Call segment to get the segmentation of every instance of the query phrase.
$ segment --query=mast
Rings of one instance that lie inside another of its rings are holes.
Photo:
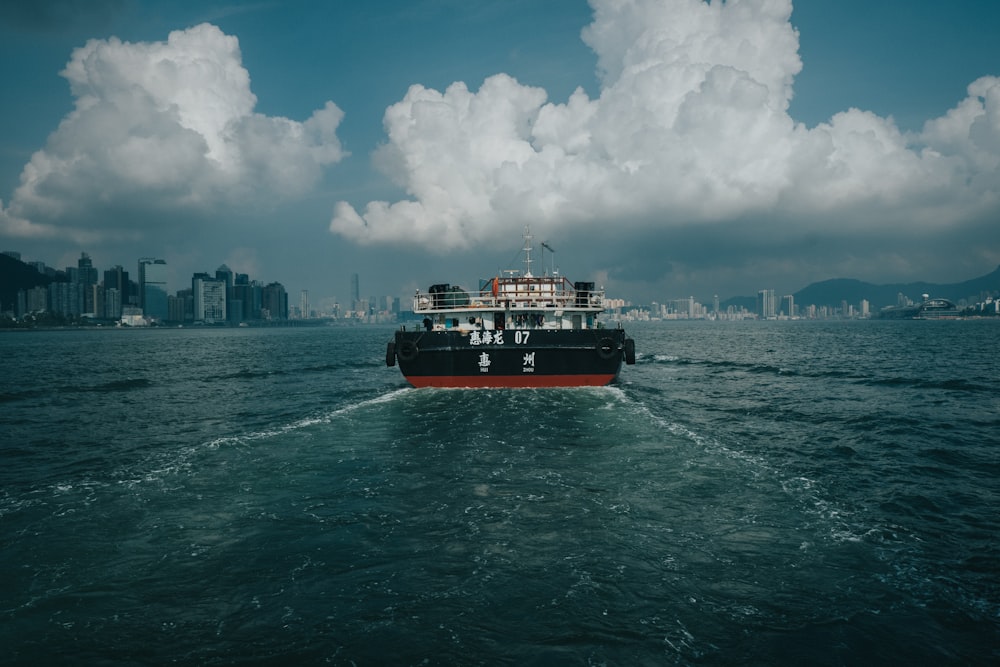
[[[526,225],[524,235],[525,245],[523,249],[525,253],[525,277],[529,278],[533,277],[531,273],[531,265],[532,261],[531,256],[531,241],[532,237],[530,233],[530,227]]]

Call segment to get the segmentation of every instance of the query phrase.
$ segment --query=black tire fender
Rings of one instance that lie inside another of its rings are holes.
[[[395,343],[391,341],[387,343],[386,354],[386,366],[391,367],[395,366],[396,360]]]
[[[407,339],[400,341],[397,349],[396,350],[396,355],[400,361],[404,361],[406,362],[414,360],[419,355],[419,349],[415,341]]]
[[[613,339],[609,337],[604,337],[599,340],[597,347],[597,351],[600,357],[604,359],[612,359],[618,352],[618,348]]]
[[[634,339],[626,338],[624,342],[624,347],[625,361],[627,365],[635,365],[635,344]]]

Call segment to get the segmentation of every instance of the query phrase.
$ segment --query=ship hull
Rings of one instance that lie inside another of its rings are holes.
[[[635,351],[622,329],[563,330],[526,329],[484,332],[453,331],[397,331],[387,351],[387,364],[397,362],[404,377],[415,387],[562,387],[607,385],[617,378],[623,361]]]

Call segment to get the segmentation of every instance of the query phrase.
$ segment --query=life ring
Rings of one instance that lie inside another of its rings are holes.
[[[400,342],[396,351],[396,355],[400,361],[413,361],[418,355],[419,349],[415,341],[407,339],[400,341]]]
[[[619,352],[618,348],[614,341],[609,337],[602,337],[597,346],[597,350],[600,357],[604,359],[611,359]]]

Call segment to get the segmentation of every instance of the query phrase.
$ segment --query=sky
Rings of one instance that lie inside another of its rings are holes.
[[[362,295],[406,296],[437,282],[470,286],[505,269],[518,268],[524,228],[555,250],[543,262],[573,280],[595,280],[612,296],[640,303],[694,296],[703,302],[771,289],[785,295],[822,279],[845,277],[876,282],[957,282],[991,272],[1000,262],[1000,4],[970,0],[941,3],[792,0],[417,0],[240,2],[204,0],[8,0],[0,5],[0,248],[63,269],[86,251],[100,269],[120,264],[133,272],[139,256],[166,259],[173,290],[188,286],[191,273],[226,266],[259,280],[284,284],[292,299],[309,289],[311,303],[348,298],[352,273],[359,273]]]

